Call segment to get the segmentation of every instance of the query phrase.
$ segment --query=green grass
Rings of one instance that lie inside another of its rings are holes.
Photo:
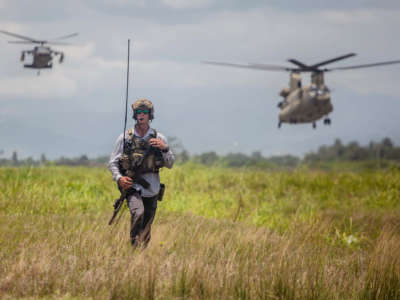
[[[302,167],[293,171],[276,171],[238,170],[214,167],[210,168],[191,164],[161,171],[162,180],[167,186],[165,197],[160,203],[152,233],[152,240],[146,251],[134,250],[129,245],[129,214],[125,208],[120,222],[114,226],[106,225],[112,213],[112,203],[119,193],[107,170],[100,168],[45,167],[41,168],[0,168],[0,297],[14,299],[19,297],[78,299],[269,299],[400,299],[400,170],[394,168],[378,171],[318,171]]]

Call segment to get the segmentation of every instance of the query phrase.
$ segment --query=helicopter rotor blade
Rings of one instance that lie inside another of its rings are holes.
[[[317,68],[321,66],[335,62],[341,60],[351,57],[355,56],[357,54],[353,53],[349,53],[349,54],[344,55],[334,58],[315,64],[309,67],[313,68]]]
[[[294,64],[303,69],[308,69],[311,67],[307,65],[306,65],[303,63],[295,59],[288,59],[288,61]]]
[[[8,41],[8,43],[13,44],[34,44],[33,42],[29,41]]]
[[[73,45],[71,43],[59,42],[50,42],[47,44],[52,45]]]
[[[325,69],[324,71],[344,70],[355,69],[373,67],[387,65],[396,64],[400,63],[400,60],[396,60],[392,61],[380,62],[368,64],[357,65],[342,67],[333,68],[329,69]]]
[[[1,30],[0,31],[1,33],[12,36],[18,38],[29,41],[33,43],[40,43],[43,41],[36,40],[32,38],[17,34]]]
[[[294,70],[293,68],[289,68],[284,66],[277,65],[261,64],[238,64],[222,62],[208,61],[202,61],[202,63],[207,64],[213,65],[224,66],[239,68],[253,69],[257,70],[280,71],[290,71]]]
[[[62,36],[55,38],[49,40],[49,42],[59,40],[70,38],[78,35],[79,33],[76,32],[71,34],[63,36]]]

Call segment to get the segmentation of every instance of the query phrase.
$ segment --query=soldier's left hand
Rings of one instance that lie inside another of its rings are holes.
[[[161,139],[157,138],[153,138],[149,140],[149,144],[153,147],[158,148],[162,150],[167,148],[167,146]]]

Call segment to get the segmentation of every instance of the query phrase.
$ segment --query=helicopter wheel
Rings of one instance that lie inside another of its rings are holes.
[[[330,125],[331,124],[331,120],[329,118],[325,118],[327,119],[324,119],[324,125]]]
[[[316,123],[314,121],[312,125],[313,129],[316,129]]]
[[[282,124],[281,122],[278,122],[278,129],[280,129]]]

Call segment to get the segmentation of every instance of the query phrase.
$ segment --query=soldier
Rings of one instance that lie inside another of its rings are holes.
[[[126,197],[131,216],[130,238],[132,245],[137,246],[139,245],[146,246],[150,240],[151,226],[155,216],[157,206],[157,202],[164,192],[164,185],[160,184],[159,169],[162,167],[172,168],[175,158],[172,152],[169,148],[165,137],[154,129],[150,127],[149,123],[154,119],[154,108],[152,103],[146,99],[139,99],[132,105],[133,113],[133,118],[136,122],[135,126],[119,136],[109,162],[109,169],[120,190],[126,192]]]

